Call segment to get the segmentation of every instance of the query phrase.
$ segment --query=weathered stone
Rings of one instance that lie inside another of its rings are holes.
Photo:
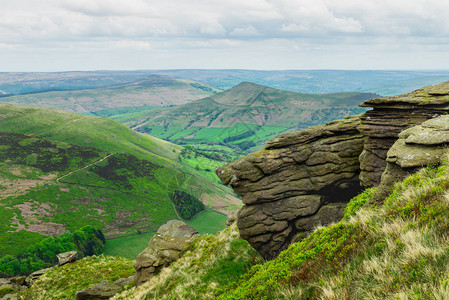
[[[136,272],[135,280],[137,286],[144,282],[149,280],[162,269],[181,257],[182,253],[193,241],[198,236],[198,232],[181,221],[175,220],[170,220],[159,228],[156,234],[149,242],[149,246],[142,252],[138,256],[134,265]]]
[[[312,127],[296,132],[282,134],[268,142],[264,149],[254,152],[232,163],[217,169],[217,174],[224,184],[230,184],[235,192],[241,195],[245,205],[239,213],[237,223],[241,234],[264,258],[271,258],[301,236],[305,236],[318,225],[325,225],[339,220],[343,214],[345,203],[360,190],[360,186],[371,187],[382,183],[373,198],[385,198],[394,182],[403,178],[421,166],[439,162],[449,140],[449,116],[445,116],[449,111],[449,81],[441,84],[420,89],[406,95],[376,98],[367,101],[359,106],[375,108],[361,116],[331,122],[325,125]]]
[[[322,126],[317,126],[296,132],[283,134],[268,142],[264,149],[260,150],[218,169],[217,174],[225,184],[230,184],[236,192],[240,194],[245,205],[239,213],[237,222],[241,237],[247,239],[254,248],[265,258],[271,258],[287,247],[299,232],[295,226],[295,222],[315,215],[319,218],[326,218],[321,214],[317,214],[324,203],[334,202],[333,197],[347,195],[346,201],[359,191],[359,163],[358,158],[363,149],[364,139],[357,129],[360,124],[358,116],[346,119],[334,121]],[[330,214],[338,213],[335,210],[326,210]],[[313,230],[313,226],[309,226],[305,231]],[[324,219],[315,223],[325,223]]]
[[[387,162],[393,163],[398,165],[402,168],[420,167],[425,166],[436,163],[438,163],[443,155],[448,149],[442,144],[433,146],[414,144],[407,144],[406,140],[400,138],[391,148],[388,154],[387,158]]]
[[[0,289],[5,288],[12,289],[17,291],[21,291],[27,289],[28,287],[25,276],[16,276],[18,277],[4,278],[0,278]]]
[[[112,297],[121,291],[127,286],[131,285],[135,278],[135,276],[131,276],[127,278],[120,278],[113,283],[109,283],[105,281],[103,281],[95,285],[91,286],[84,290],[78,291],[76,295],[76,300],[95,300],[108,299]]]
[[[295,226],[298,231],[307,234],[313,229],[319,226],[325,226],[338,221],[343,217],[346,204],[344,203],[329,203],[322,206],[318,212],[314,215],[310,216],[309,218],[305,218],[299,219],[295,222]]]
[[[71,263],[77,260],[78,256],[78,255],[77,251],[70,251],[68,252],[57,254],[58,262],[58,266],[61,266],[68,263]]]
[[[447,134],[449,131],[449,116],[441,116],[408,129],[399,134],[399,138],[394,144],[388,152],[386,160],[388,163],[386,168],[382,175],[381,182],[370,203],[380,204],[390,192],[395,182],[400,181],[412,173],[416,172],[418,169],[431,164],[439,163],[445,156],[447,152],[447,146],[449,143],[449,137]]]
[[[368,100],[361,104],[362,107],[373,107],[374,109],[365,113],[361,118],[362,123],[359,127],[360,132],[367,137],[363,151],[360,157],[360,181],[362,186],[369,187],[376,186],[380,183],[382,174],[387,164],[386,160],[387,156],[387,152],[394,143],[398,137],[400,132],[404,130],[446,113],[449,111],[449,81],[436,85],[422,88],[408,94],[398,96],[377,98]],[[449,135],[441,132],[436,137],[434,129],[429,130],[423,128],[422,132],[416,132],[407,142],[411,143],[415,142],[421,144],[431,144],[438,143],[442,140],[446,139]]]
[[[237,221],[237,217],[239,212],[239,210],[234,210],[236,211],[233,211],[227,216],[226,225],[228,227],[232,225],[233,223]]]
[[[52,269],[50,268],[46,268],[34,272],[27,277],[25,281],[26,281],[26,285],[29,287],[41,276],[50,270]]]
[[[105,281],[102,281],[96,285],[88,287],[87,289],[80,291],[77,292],[76,297],[77,300],[94,300],[109,299],[122,290],[121,286],[113,283],[109,283]]]

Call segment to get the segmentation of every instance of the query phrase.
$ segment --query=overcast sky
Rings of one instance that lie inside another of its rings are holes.
[[[115,69],[229,68],[254,69],[449,69],[449,1],[445,0],[0,0],[0,71],[47,71]]]

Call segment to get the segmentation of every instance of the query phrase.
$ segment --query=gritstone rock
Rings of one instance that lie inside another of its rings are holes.
[[[384,97],[372,99],[364,102],[359,106],[366,107],[371,107],[374,109],[367,112],[361,117],[362,123],[358,128],[363,135],[367,137],[364,145],[364,149],[360,157],[360,164],[361,170],[360,177],[361,185],[365,187],[370,187],[377,186],[380,182],[381,176],[387,164],[386,160],[388,151],[398,138],[400,132],[406,129],[422,123],[427,120],[449,112],[449,81],[435,85],[422,88],[408,94],[391,97]]]
[[[142,252],[138,256],[134,265],[136,272],[136,277],[135,279],[136,285],[139,285],[155,276],[161,269],[168,266],[181,257],[182,253],[199,235],[196,230],[177,220],[170,220],[159,228],[156,234],[149,242],[149,246]]]
[[[359,180],[359,163],[358,158],[363,149],[364,139],[357,129],[360,124],[358,116],[335,121],[321,126],[316,126],[296,132],[283,134],[269,141],[264,149],[250,154],[225,166],[218,168],[216,172],[224,184],[230,184],[235,191],[242,196],[242,200],[245,205],[239,213],[237,222],[241,237],[247,240],[264,258],[272,258],[300,236],[306,236],[316,225],[325,225],[341,218],[345,207],[344,202],[360,191]]]
[[[61,266],[68,263],[74,262],[77,260],[78,256],[78,255],[77,251],[70,251],[68,252],[57,254],[58,262],[58,266]]]

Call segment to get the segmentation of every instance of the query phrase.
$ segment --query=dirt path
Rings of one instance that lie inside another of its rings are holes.
[[[178,212],[174,203],[172,201],[173,208],[177,216],[180,221],[185,222],[183,220],[178,213]]]
[[[107,155],[99,160],[92,163],[81,168],[70,172],[56,179],[56,182],[59,183],[61,179],[70,175],[74,173],[85,169],[91,166],[99,163],[113,155],[115,154],[113,153],[111,153]]]

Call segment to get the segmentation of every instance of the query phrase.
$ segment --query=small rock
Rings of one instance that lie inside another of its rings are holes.
[[[92,286],[91,286],[84,290],[77,292],[76,297],[77,300],[90,300],[109,299],[122,290],[121,286],[114,283],[109,283],[105,281],[103,281],[96,285]]]
[[[61,266],[65,264],[74,262],[77,260],[78,256],[78,255],[77,251],[68,251],[70,252],[61,253],[57,255],[58,261],[58,266]]]
[[[50,270],[52,268],[46,268],[34,272],[27,277],[26,278],[26,283],[27,287],[31,287],[32,284],[41,276]]]

